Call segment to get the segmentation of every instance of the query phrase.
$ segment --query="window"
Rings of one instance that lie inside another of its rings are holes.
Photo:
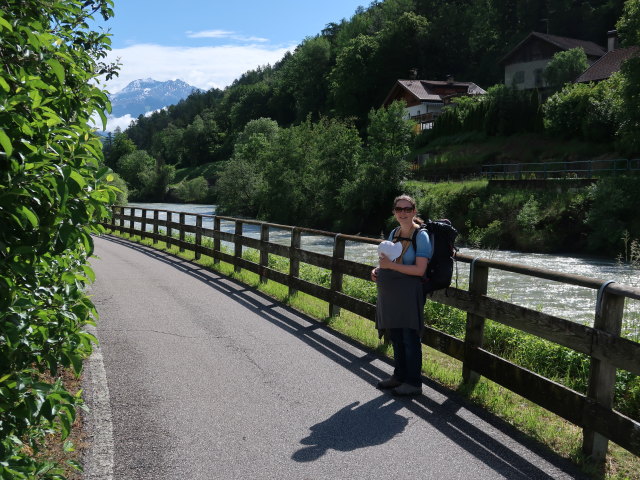
[[[523,71],[516,71],[513,77],[513,83],[516,84],[524,83],[525,77],[525,72]]]
[[[538,87],[542,87],[543,85],[543,70],[541,69],[536,69],[535,71],[534,69],[535,86]]]

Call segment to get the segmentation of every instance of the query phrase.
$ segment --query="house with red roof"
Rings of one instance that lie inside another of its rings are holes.
[[[546,87],[543,74],[545,68],[555,53],[570,50],[574,48],[583,48],[590,66],[607,53],[604,48],[590,41],[570,38],[536,32],[532,32],[500,60],[500,64],[504,67],[504,84],[522,90]]]
[[[426,80],[397,80],[382,104],[383,108],[400,99],[406,103],[406,115],[418,123],[418,131],[432,128],[434,120],[441,112],[443,107],[451,102],[454,97],[486,94],[484,90],[474,83],[470,82],[457,82],[450,76],[446,81]]]

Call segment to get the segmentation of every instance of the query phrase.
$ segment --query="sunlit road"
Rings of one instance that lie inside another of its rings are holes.
[[[92,261],[98,279],[90,290],[101,317],[96,333],[101,345],[87,365],[86,388],[91,413],[86,420],[94,445],[88,455],[85,478],[128,480],[159,479],[545,479],[577,478],[575,471],[564,462],[549,455],[497,419],[463,403],[459,398],[426,379],[422,398],[397,400],[373,387],[392,370],[388,362],[353,345],[316,322],[240,284],[188,262],[113,237],[95,238],[97,258]]]

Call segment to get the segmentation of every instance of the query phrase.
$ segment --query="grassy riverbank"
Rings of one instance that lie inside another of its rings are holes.
[[[581,453],[581,430],[521,397],[484,378],[474,389],[469,390],[462,386],[461,363],[430,348],[424,348],[424,374],[434,380],[494,413],[545,445],[560,455],[573,461],[593,478],[623,479],[640,478],[640,459],[611,443],[605,472],[597,472],[586,462]],[[487,349],[537,372],[582,391],[588,369],[585,358],[568,350],[489,321],[485,336]],[[332,328],[355,339],[367,347],[384,355],[391,355],[389,347],[379,342],[377,332],[370,321],[346,311],[336,317],[327,317],[327,303],[302,293],[290,297],[286,286],[273,282],[261,283],[258,275],[245,271],[236,274],[232,265],[221,262],[217,264],[209,257],[203,256],[198,263],[249,285],[322,321]],[[455,309],[430,302],[426,307],[429,323],[439,329],[460,337],[464,330],[464,314]],[[375,301],[375,286],[367,281],[345,277],[344,293],[369,301]],[[618,408],[636,408],[640,390],[636,379],[619,379],[621,388],[626,389],[627,407],[618,403]],[[328,271],[302,264],[300,275],[306,280],[323,285],[329,282]],[[168,248],[161,242],[155,245],[150,241],[135,236],[132,240],[193,260],[193,252],[179,252],[177,247]],[[269,267],[285,272],[289,268],[285,258],[269,255]],[[244,253],[249,260],[257,261],[257,252],[250,250]]]
[[[570,179],[548,181],[514,185],[508,182],[491,182],[484,180],[434,183],[409,181],[404,184],[405,190],[417,198],[419,213],[431,218],[449,218],[460,232],[462,244],[486,248],[509,249],[529,252],[595,254],[613,259],[624,254],[629,248],[633,239],[640,239],[640,218],[637,214],[637,207],[640,203],[640,176],[621,176],[601,179],[588,186],[583,186]]]

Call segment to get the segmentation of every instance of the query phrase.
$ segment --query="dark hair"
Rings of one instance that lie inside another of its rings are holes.
[[[414,198],[406,194],[402,194],[402,195],[396,197],[393,202],[393,206],[395,207],[398,201],[403,200],[408,201],[415,209],[416,207],[416,202]]]

